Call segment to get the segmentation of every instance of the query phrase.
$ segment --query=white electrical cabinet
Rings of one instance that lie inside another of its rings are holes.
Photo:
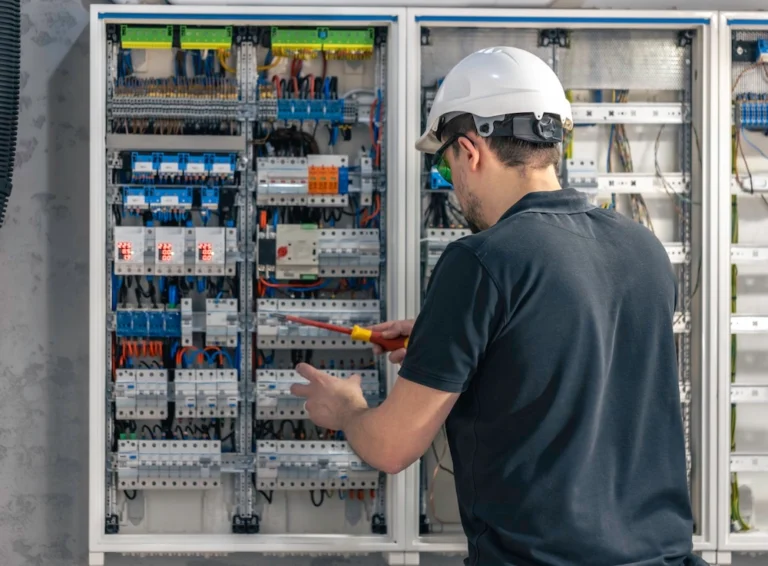
[[[465,554],[446,440],[442,431],[420,462],[393,478],[370,467],[355,454],[341,432],[319,429],[307,420],[302,400],[291,395],[296,362],[307,361],[343,379],[357,372],[370,405],[383,401],[398,371],[363,343],[280,320],[278,313],[349,325],[416,316],[431,272],[447,244],[470,233],[451,189],[414,148],[441,79],[463,57],[483,47],[509,45],[531,50],[554,68],[571,98],[576,127],[564,144],[561,185],[584,191],[601,206],[614,207],[648,227],[663,241],[680,282],[680,303],[674,321],[679,353],[680,387],[695,525],[694,547],[715,564],[718,550],[768,550],[760,506],[768,499],[768,459],[759,404],[768,402],[768,381],[759,381],[768,361],[760,333],[768,333],[768,310],[761,311],[768,253],[768,166],[762,167],[761,132],[768,130],[768,78],[763,80],[760,39],[768,39],[766,16],[680,12],[328,7],[311,15],[306,6],[102,6],[91,7],[90,489],[90,564],[103,564],[105,554],[384,553],[391,564],[418,564],[420,552]],[[749,166],[732,173],[730,100],[738,96],[739,153]],[[738,310],[731,312],[731,262],[738,264]],[[730,236],[731,214],[737,215],[742,239]],[[727,433],[738,408],[734,438]],[[715,94],[719,56],[720,102]],[[739,533],[727,513],[735,508]],[[736,91],[730,84],[745,73]]]
[[[461,58],[481,48],[506,44],[532,51],[555,69],[572,101],[575,128],[564,144],[561,185],[584,191],[601,206],[614,207],[650,228],[663,243],[678,274],[680,302],[675,320],[679,356],[681,409],[685,423],[690,485],[695,517],[694,547],[713,562],[716,538],[716,455],[712,439],[716,437],[716,377],[710,370],[715,364],[714,298],[709,285],[716,266],[708,235],[718,228],[707,190],[718,169],[712,153],[716,99],[713,94],[718,21],[712,12],[684,12],[519,10],[415,9],[408,10],[407,138],[408,142],[408,222],[412,252],[407,265],[408,315],[416,315],[432,269],[447,244],[469,233],[451,189],[433,169],[429,157],[421,156],[413,147],[423,128],[440,81]],[[462,553],[467,549],[461,526],[445,438],[440,434],[420,463],[407,470],[406,545],[410,552]]]
[[[718,546],[724,563],[730,563],[730,552],[768,551],[768,421],[765,416],[768,400],[768,145],[765,135],[768,130],[768,15],[761,13],[720,13],[719,66],[719,125],[718,142],[719,176],[713,196],[719,215],[717,242],[719,268],[717,284],[718,302],[719,463],[719,521]]]
[[[389,477],[359,460],[340,431],[320,429],[306,419],[302,400],[291,395],[290,384],[304,381],[293,368],[304,360],[344,378],[360,372],[369,404],[384,400],[397,371],[366,344],[281,321],[275,314],[295,314],[340,324],[367,324],[405,317],[405,111],[405,9],[327,7],[320,12],[290,6],[232,7],[91,6],[90,483],[90,563],[101,564],[108,553],[217,555],[240,552],[295,553],[385,553],[392,564],[404,562],[405,476]]]

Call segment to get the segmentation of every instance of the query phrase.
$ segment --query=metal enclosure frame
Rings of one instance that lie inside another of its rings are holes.
[[[89,546],[91,564],[103,564],[104,553],[205,554],[240,552],[300,553],[320,552],[333,554],[381,552],[388,553],[391,563],[401,562],[404,545],[405,476],[388,476],[387,487],[387,506],[389,533],[385,536],[365,535],[239,535],[235,534],[185,535],[166,534],[108,535],[104,534],[105,484],[105,379],[107,364],[103,343],[106,330],[106,219],[105,215],[106,129],[106,24],[120,22],[177,23],[187,18],[201,24],[220,25],[224,22],[243,25],[265,22],[287,25],[316,25],[320,24],[389,26],[387,81],[389,85],[387,154],[388,200],[387,229],[389,236],[387,301],[389,318],[404,318],[406,313],[405,294],[406,239],[398,221],[405,216],[405,145],[398,140],[404,137],[405,121],[405,10],[398,8],[370,8],[340,7],[325,8],[320,15],[303,15],[309,11],[296,7],[198,7],[93,5],[91,9],[90,30],[91,47],[90,206],[90,307],[89,408],[90,422],[89,455]],[[386,378],[390,388],[395,378],[395,368],[388,366]]]
[[[718,92],[719,99],[718,106],[717,159],[719,166],[717,181],[713,186],[717,190],[712,199],[718,218],[719,227],[714,245],[719,267],[715,284],[717,289],[717,313],[718,347],[717,380],[719,433],[717,447],[719,455],[718,462],[718,504],[719,510],[718,549],[723,555],[723,563],[730,564],[729,552],[768,551],[768,532],[756,531],[734,535],[730,530],[730,495],[731,449],[730,445],[731,401],[730,367],[731,355],[731,257],[732,113],[731,107],[732,93],[732,56],[731,33],[737,30],[756,30],[768,32],[768,15],[764,12],[719,12]]]
[[[716,134],[717,98],[709,93],[715,93],[718,21],[715,13],[707,11],[571,10],[532,10],[408,8],[407,41],[408,62],[407,83],[407,218],[409,249],[407,272],[407,310],[409,318],[415,317],[419,311],[421,296],[420,266],[421,256],[421,180],[420,176],[421,158],[414,145],[421,132],[421,27],[471,27],[533,29],[545,27],[572,29],[695,29],[698,33],[696,42],[701,58],[701,75],[696,78],[699,87],[693,91],[693,103],[700,110],[693,118],[701,141],[702,167],[699,177],[694,170],[693,182],[704,188],[700,225],[702,264],[701,285],[699,291],[701,299],[700,333],[701,369],[701,395],[698,404],[700,430],[694,430],[692,436],[699,439],[701,484],[696,505],[701,511],[700,535],[694,536],[694,547],[714,563],[718,517],[716,491],[718,484],[716,475],[718,456],[713,439],[717,438],[717,376],[713,369],[717,363],[717,334],[714,316],[717,312],[716,293],[712,290],[718,265],[714,260],[714,242],[707,235],[717,231],[717,208],[713,207],[706,190],[717,176],[716,148],[712,135]],[[466,538],[462,535],[434,534],[427,537],[419,535],[419,462],[406,471],[407,498],[405,515],[407,552],[466,553]]]

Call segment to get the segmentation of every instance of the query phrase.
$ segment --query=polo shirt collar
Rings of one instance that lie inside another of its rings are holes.
[[[583,212],[596,208],[587,198],[585,194],[574,189],[563,189],[551,191],[533,192],[527,194],[502,215],[501,220],[526,212],[537,212],[559,214],[563,214]]]

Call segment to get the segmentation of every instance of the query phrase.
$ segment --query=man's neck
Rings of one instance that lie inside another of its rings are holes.
[[[558,177],[553,166],[546,169],[528,169],[519,171],[515,169],[505,169],[493,182],[493,186],[500,189],[494,193],[495,198],[486,205],[485,215],[491,226],[495,224],[503,214],[529,193],[536,192],[555,191],[561,189]]]

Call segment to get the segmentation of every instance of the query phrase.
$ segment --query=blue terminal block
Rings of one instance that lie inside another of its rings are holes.
[[[181,315],[179,311],[138,310],[132,308],[131,310],[118,310],[116,314],[116,335],[122,337],[136,337],[171,338],[181,336]]]
[[[348,194],[349,188],[349,171],[347,167],[339,167],[338,172],[338,194]]]
[[[188,208],[192,206],[193,200],[193,189],[190,187],[184,187],[182,188],[147,188],[147,202],[150,208]]]
[[[133,313],[129,311],[117,311],[116,318],[116,334],[119,336],[133,336]]]
[[[277,120],[320,120],[334,122],[343,122],[344,118],[344,99],[327,99],[313,100],[291,99],[278,99]]]
[[[756,62],[761,62],[763,63],[768,62],[768,40],[764,39],[758,39],[756,43]]]
[[[147,189],[143,188],[129,187],[125,187],[123,190],[123,206],[141,208],[148,205],[147,196]]]
[[[177,311],[166,311],[164,318],[164,337],[176,337],[181,336],[181,313]]]
[[[201,206],[206,209],[217,210],[219,206],[220,192],[218,188],[212,187],[202,187],[201,190]]]
[[[183,158],[183,154],[173,154],[155,153],[158,173],[162,176],[169,175],[180,175],[183,170],[182,162]]]
[[[433,167],[430,173],[430,188],[433,190],[453,190],[453,186],[444,179],[437,170],[437,169]]]
[[[165,337],[164,328],[165,324],[164,317],[164,313],[160,311],[148,312],[148,337]]]
[[[768,100],[764,94],[757,94],[749,93],[741,96],[737,102],[737,107],[739,114],[738,118],[740,127],[746,129],[768,129]]]
[[[236,168],[237,158],[236,154],[216,155],[218,154],[206,154],[207,172],[212,175],[224,175],[229,176],[234,175]]]
[[[159,167],[159,164],[157,160],[157,154],[133,152],[131,154],[131,169],[134,174],[153,174],[157,172]]]
[[[185,173],[190,176],[199,175],[204,175],[208,172],[207,163],[207,155],[198,155],[182,154],[181,156],[182,168]]]

